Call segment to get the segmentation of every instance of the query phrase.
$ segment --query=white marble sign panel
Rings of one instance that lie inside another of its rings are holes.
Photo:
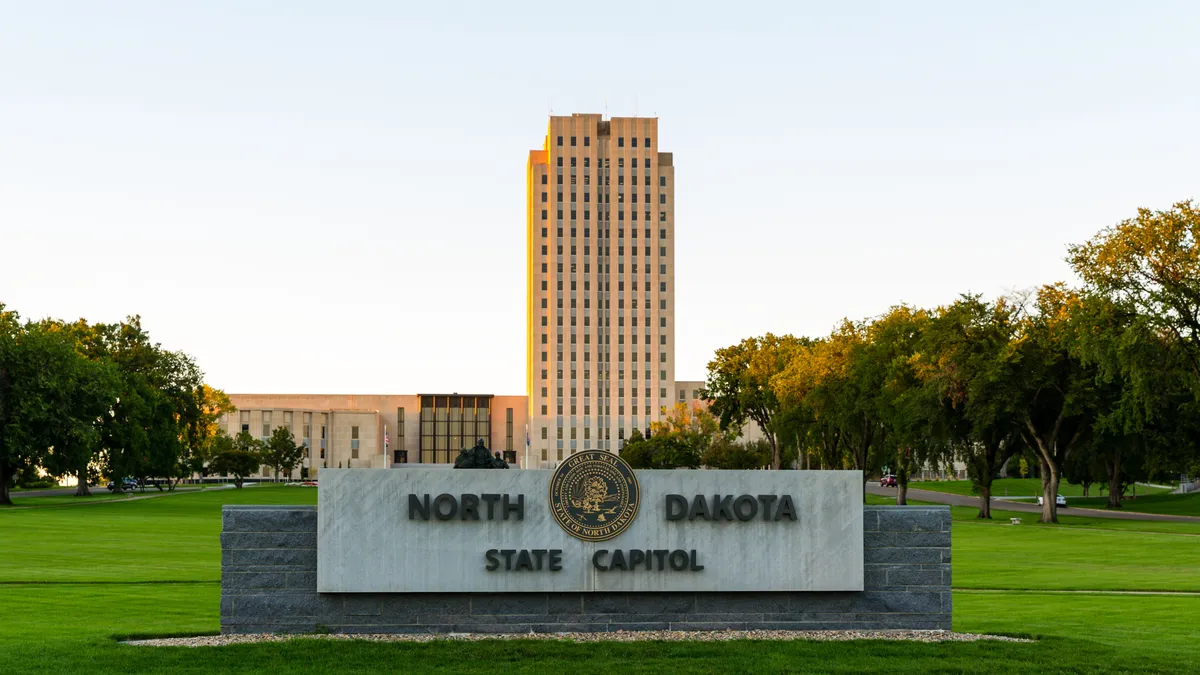
[[[863,587],[863,515],[860,471],[635,471],[640,502],[636,516],[620,534],[603,541],[584,541],[567,533],[551,515],[549,490],[552,471],[526,470],[464,470],[442,471],[323,469],[320,476],[318,511],[318,591],[328,593],[602,591],[861,591]]]

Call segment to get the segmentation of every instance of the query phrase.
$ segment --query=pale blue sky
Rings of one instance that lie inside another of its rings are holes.
[[[549,111],[658,115],[662,149],[674,152],[677,181],[677,376],[701,379],[713,349],[765,331],[823,335],[843,316],[865,318],[902,301],[932,307],[968,290],[992,295],[1069,277],[1064,247],[1147,206],[1158,208],[1200,194],[1200,5],[1190,2],[952,2],[630,3],[168,2],[0,1],[0,300],[27,315],[112,321],[139,312],[157,340],[196,355],[213,384],[232,392],[410,393],[435,391],[524,392],[524,173],[527,150],[541,146]]]

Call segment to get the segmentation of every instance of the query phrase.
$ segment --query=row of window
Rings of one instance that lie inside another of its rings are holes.
[[[593,166],[590,157],[583,157],[583,168],[589,168]],[[625,168],[625,161],[624,157],[618,157],[617,162],[617,168]],[[637,168],[637,157],[630,157],[629,162],[630,168]],[[650,168],[650,160],[648,156],[642,163],[642,168]],[[558,155],[558,166],[563,167],[563,155]],[[571,166],[575,167],[575,157],[571,157]],[[604,160],[604,168],[608,168],[608,160]]]
[[[597,274],[609,274],[610,263],[602,265],[605,269],[601,272],[601,265],[597,264]],[[638,262],[630,263],[630,273],[634,275],[638,274]],[[601,247],[598,247],[598,253],[611,257],[610,247],[603,247],[603,253],[599,252]],[[666,263],[659,263],[659,274],[666,274]],[[638,254],[636,246],[631,246],[630,256],[635,258]],[[584,274],[590,274],[590,263],[584,263]],[[618,263],[618,274],[624,274],[624,263]],[[625,256],[624,246],[618,246],[618,256]],[[547,275],[547,263],[542,263],[542,273]],[[660,256],[666,256],[666,247],[660,247]],[[649,246],[646,246],[644,255],[648,257],[651,255]],[[563,274],[562,263],[558,263],[558,275]],[[645,275],[650,275],[650,266],[648,263],[644,271]],[[572,263],[571,274],[576,274],[576,264]],[[585,255],[589,254],[589,247],[585,245]],[[559,282],[559,290],[563,290],[561,278]],[[589,283],[585,278],[585,284]]]
[[[542,368],[541,373],[541,380],[548,380],[548,370]],[[574,369],[569,370],[571,380],[576,380],[578,371]],[[659,370],[660,380],[665,380],[667,377],[667,370]],[[591,370],[583,370],[585,380],[590,379]],[[645,380],[651,380],[651,370],[645,370]],[[564,371],[560,369],[557,372],[557,379],[562,380]],[[631,370],[631,379],[637,380],[637,370]],[[604,372],[597,371],[598,379],[604,380]],[[624,370],[619,371],[619,378],[624,379]]]
[[[625,136],[619,136],[617,140],[618,142],[618,147],[625,147]],[[583,136],[583,147],[590,147],[590,136]],[[630,137],[631,147],[638,147],[638,137]],[[645,137],[643,147],[647,148],[651,148],[651,141],[650,137]],[[576,147],[577,136],[570,136],[570,147]],[[564,137],[560,135],[557,138],[557,147],[563,147]]]
[[[590,328],[590,315],[584,315],[584,321],[583,325]],[[541,315],[541,326],[548,326],[548,321],[547,316]],[[660,302],[660,310],[666,310],[667,301],[663,298]],[[563,326],[563,319],[562,315],[557,315],[557,326]],[[570,316],[570,326],[574,327],[577,325],[575,316]],[[632,305],[631,309],[637,309],[637,300],[632,298]],[[606,324],[601,324],[598,319],[597,325],[608,325]],[[649,321],[649,316],[646,316],[646,321]],[[619,309],[623,308],[619,303]]]
[[[601,416],[611,416],[612,412],[612,406],[595,406]],[[641,410],[641,406],[629,406],[629,411],[634,417],[634,424],[637,424],[637,411]],[[605,431],[605,438],[608,438],[608,430],[607,426],[601,426],[601,428],[596,430],[596,438],[600,438],[600,432]],[[625,414],[625,406],[617,405],[617,414]],[[541,431],[541,436],[545,441],[547,429],[546,426],[542,426]],[[617,429],[617,438],[625,438],[623,430]],[[546,406],[541,406],[541,411],[542,417],[547,417]],[[558,437],[563,438],[563,428],[559,425],[558,432]],[[654,406],[646,406],[646,417],[650,418],[650,409]],[[576,426],[568,426],[572,431],[571,438],[575,438],[574,433]],[[563,414],[563,406],[558,406],[558,414]],[[571,414],[575,414],[575,406],[571,406]],[[588,406],[583,406],[583,410],[587,412]],[[589,426],[584,426],[584,430],[590,429]],[[585,412],[582,414],[589,414],[591,413]],[[601,407],[605,410],[599,410]]]
[[[618,173],[618,186],[625,186],[625,177],[622,173]],[[590,185],[590,174],[585,171],[583,175],[585,186]],[[564,185],[564,177],[561,173],[557,175],[556,185]],[[667,184],[665,176],[659,176],[659,187],[666,187]],[[548,174],[541,174],[541,185],[548,185]],[[635,174],[630,176],[631,180],[630,185],[637,186],[637,176]],[[644,186],[651,186],[651,181],[649,175],[645,175]],[[575,186],[577,184],[574,172],[572,172],[570,184]],[[609,176],[605,175],[603,185],[610,187]],[[598,181],[597,186],[601,185]],[[574,159],[571,164],[574,165]]]
[[[603,282],[603,289],[600,288],[602,282],[597,282],[597,292],[603,291],[609,293],[611,282]],[[557,291],[561,291],[565,290],[563,280],[557,280]],[[639,290],[637,280],[631,282],[631,292],[635,292]],[[548,291],[548,281],[544,279],[541,282],[541,291]],[[570,283],[570,291],[574,292],[577,291],[577,281],[572,280]],[[584,280],[584,292],[591,292],[590,281]],[[618,281],[618,292],[623,292],[625,289],[625,281]],[[660,282],[660,292],[665,292],[666,288],[665,286],[666,282]],[[622,302],[618,308],[624,309],[623,300],[619,298]],[[632,274],[638,273],[635,265]],[[649,291],[648,282],[647,286],[644,290]],[[665,275],[665,269],[661,272]],[[645,273],[649,276],[649,270]],[[636,308],[636,303],[632,308]],[[623,273],[622,269],[619,273]]]
[[[557,389],[557,398],[564,398],[564,388],[560,385]],[[569,387],[571,399],[577,397],[577,387]],[[585,386],[583,389],[583,396],[588,399],[591,395],[590,388]],[[542,398],[548,398],[548,387],[541,387],[541,394]],[[617,397],[624,397],[624,386],[619,386]],[[651,387],[645,387],[645,398],[651,397]],[[637,389],[631,387],[631,398],[637,398]],[[666,398],[666,389],[661,387],[659,397]],[[597,396],[602,396],[600,390],[597,390]],[[607,390],[604,395],[608,394]]]
[[[611,257],[611,247],[601,247],[597,246],[597,255]],[[542,244],[540,253],[544,256],[550,255],[548,245]],[[573,256],[577,255],[577,245],[571,244],[569,247],[569,254]],[[557,255],[563,255],[564,248],[563,244],[556,244]],[[590,245],[584,245],[583,255],[587,256],[591,255]],[[624,246],[618,246],[618,256],[625,256]],[[636,247],[631,247],[630,256],[635,258],[637,255]],[[650,256],[649,247],[646,247],[645,256]],[[665,267],[665,264],[660,264],[660,267]],[[649,274],[648,268],[644,273]],[[666,274],[665,269],[661,273]],[[622,269],[619,273],[623,273]]]
[[[596,233],[598,239],[611,239],[611,228],[598,229],[597,228]],[[634,239],[638,238],[639,228],[630,226],[630,237]],[[564,233],[564,229],[560,224],[556,229],[556,236],[563,239]],[[570,236],[573,240],[577,235],[577,227],[573,226],[569,228]],[[667,238],[667,230],[663,228],[659,230],[659,236],[660,240]],[[591,236],[591,231],[590,227],[585,227],[583,231],[583,235],[585,239]],[[623,239],[625,234],[625,230],[622,226],[618,228],[618,239]],[[548,227],[541,227],[541,237],[545,238],[548,237]],[[644,230],[644,238],[648,240],[651,236],[651,229],[647,227]],[[666,250],[664,246],[660,251],[661,255],[666,255]],[[647,251],[646,255],[650,255]]]
[[[596,203],[611,204],[611,194],[603,194],[597,191],[596,196],[597,196]],[[574,191],[569,193],[571,204],[577,204],[578,200],[578,193]],[[591,202],[591,192],[583,192],[583,203],[587,204]],[[624,192],[618,192],[618,204],[625,204],[625,196]],[[638,197],[637,193],[630,193],[630,203],[634,204],[638,203]],[[644,203],[648,204],[652,202],[651,192],[644,193]],[[564,202],[564,192],[557,192],[557,202]],[[660,195],[660,203],[666,204],[665,194]],[[542,192],[543,202],[547,201],[546,197],[548,193]]]
[[[603,305],[598,304],[597,309],[611,310],[611,301],[604,301]],[[577,298],[571,298],[570,303],[570,309],[578,309]],[[583,309],[591,309],[590,297],[585,297]],[[548,305],[547,298],[541,298],[541,309],[548,309]],[[559,297],[556,305],[558,309],[564,309],[563,298]],[[666,317],[660,317],[660,328],[666,328]],[[618,326],[621,327],[625,325],[623,316],[618,316]],[[637,316],[632,316],[631,326],[635,327],[638,325]],[[647,321],[644,325],[649,326],[648,316]],[[661,291],[665,293],[665,284]],[[611,325],[606,321],[605,326]]]
[[[605,353],[597,353],[598,361],[607,361],[611,362],[611,354],[606,355],[610,358],[604,359]],[[548,351],[541,351],[541,362],[548,362]],[[631,361],[635,363],[638,361],[638,352],[630,352],[631,356]],[[661,351],[659,361],[663,363],[667,362],[667,354]],[[588,351],[584,351],[584,361],[589,363],[591,352]],[[618,362],[624,362],[625,352],[618,352]],[[556,361],[563,361],[563,352],[559,351],[556,354]],[[570,359],[572,362],[576,361],[576,351],[570,352]],[[645,352],[645,362],[651,361],[651,352]]]
[[[659,193],[659,204],[667,204],[667,197],[666,193]],[[541,194],[541,202],[548,203],[548,192],[543,191]],[[577,203],[577,192],[570,192],[570,199],[571,203]],[[637,193],[630,193],[631,203],[638,203]],[[556,193],[558,202],[564,202],[564,192]],[[590,192],[584,192],[584,203],[590,203]],[[624,203],[624,192],[618,192],[618,203]],[[644,198],[645,203],[651,203],[651,193],[645,193]],[[610,203],[611,195],[605,193],[603,203]],[[597,203],[601,203],[601,194],[597,191]]]
[[[596,221],[600,222],[605,221],[611,222],[611,213],[598,211]],[[630,210],[630,221],[637,222],[639,219],[637,210]],[[558,209],[556,217],[560,225],[564,218],[564,210]],[[650,222],[652,218],[652,211],[644,211],[644,222]],[[667,215],[665,211],[659,211],[659,222],[667,222]],[[570,220],[574,221],[578,219],[578,215],[577,210],[570,210]],[[590,210],[583,210],[583,221],[590,221]],[[541,212],[541,220],[548,220],[548,210],[544,209]],[[618,221],[625,221],[625,211],[618,211]]]
[[[666,274],[666,264],[659,264],[659,274]],[[563,263],[559,262],[557,265],[557,273],[560,274],[564,273]],[[541,270],[543,274],[548,274],[547,263],[543,262],[541,265]],[[570,263],[570,274],[576,274],[576,263]],[[584,274],[590,274],[590,263],[584,263]],[[631,274],[637,274],[637,263],[631,263]],[[660,258],[666,256],[666,247],[662,246],[659,251]],[[651,255],[649,246],[646,246],[644,255],[647,256]],[[636,245],[631,250],[631,256],[637,256]],[[623,263],[618,263],[619,273],[623,273]],[[619,255],[624,255],[623,246],[619,246]],[[610,265],[606,264],[604,274],[608,273],[607,269]],[[600,274],[600,265],[598,264],[597,274]],[[585,255],[588,254],[587,247],[585,247]],[[649,269],[645,272],[649,275]]]

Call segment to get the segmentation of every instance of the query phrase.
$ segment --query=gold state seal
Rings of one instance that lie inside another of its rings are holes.
[[[570,535],[585,541],[604,541],[617,536],[629,526],[637,514],[640,502],[640,493],[637,479],[628,464],[617,455],[603,451],[586,451],[572,455],[555,470],[550,481],[549,496],[552,514],[556,522]]]

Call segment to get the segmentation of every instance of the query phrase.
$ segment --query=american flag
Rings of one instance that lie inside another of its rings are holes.
[[[385,425],[384,443],[385,445],[385,451],[386,451],[390,443],[390,439]]]

